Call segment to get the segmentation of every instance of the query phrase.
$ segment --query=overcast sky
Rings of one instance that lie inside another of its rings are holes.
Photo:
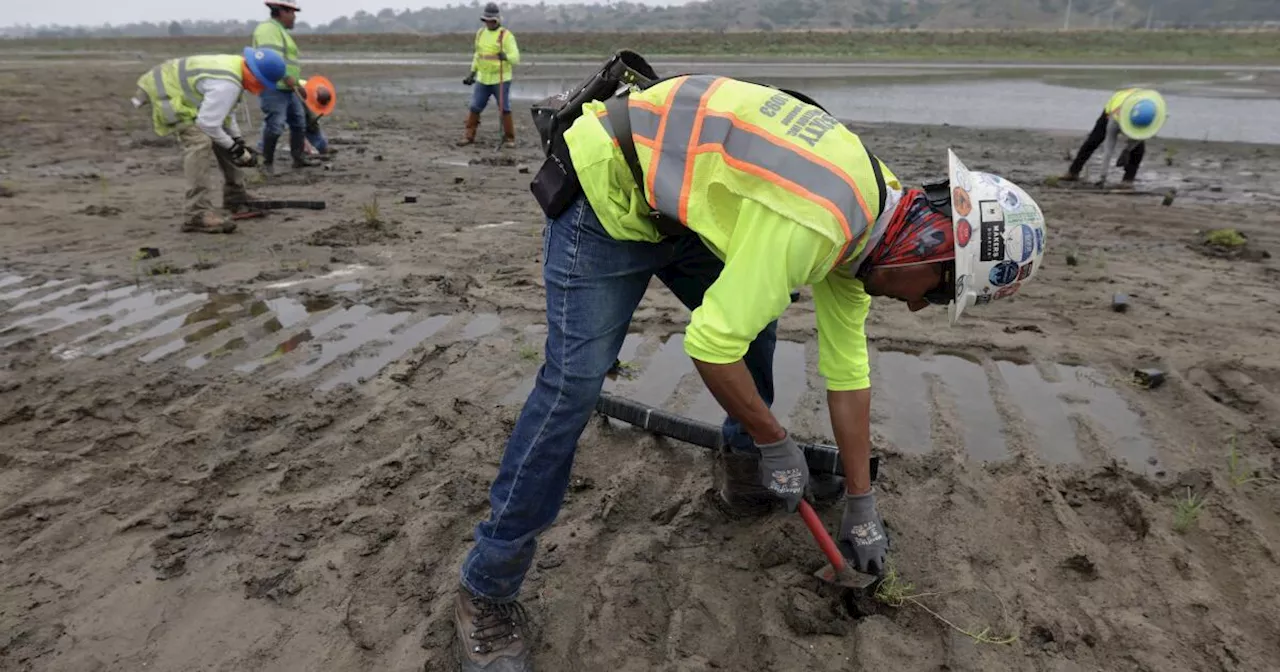
[[[266,16],[268,11],[260,0],[224,0],[217,2],[176,2],[172,0],[132,0],[128,2],[103,2],[99,0],[61,0],[57,2],[35,2],[28,0],[1,0],[0,25],[42,25],[49,24],[72,25],[100,25],[104,23],[120,24],[142,21],[200,20],[255,19]],[[390,6],[398,11],[409,8],[414,10],[429,6],[441,7],[450,4],[464,4],[459,0],[335,0],[301,0],[299,19],[315,24],[326,23],[336,18],[362,10],[374,13]],[[682,0],[649,0],[644,4],[657,5],[682,4]],[[582,0],[546,0],[548,4],[563,4]],[[501,4],[536,4],[536,1],[512,3],[499,0]],[[585,0],[593,5],[603,0]]]

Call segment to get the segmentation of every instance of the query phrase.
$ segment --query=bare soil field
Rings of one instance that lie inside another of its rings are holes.
[[[526,105],[517,106],[519,149],[500,151],[493,109],[486,111],[476,146],[459,150],[465,94],[424,100],[378,83],[425,70],[337,67],[326,73],[340,88],[339,110],[324,126],[341,153],[323,168],[252,179],[256,197],[326,200],[326,210],[279,210],[224,237],[179,233],[182,178],[177,146],[152,134],[146,113],[128,107],[134,80],[154,62],[125,55],[91,61],[6,60],[0,70],[0,427],[0,669],[17,671],[214,670],[450,670],[451,601],[473,526],[487,514],[487,488],[542,352],[541,216],[527,188],[540,159]],[[544,538],[523,596],[538,625],[537,669],[559,671],[723,670],[1264,671],[1280,660],[1280,421],[1280,147],[1152,140],[1135,195],[1048,187],[1084,135],[887,125],[854,127],[902,179],[915,183],[942,175],[949,146],[969,165],[1025,184],[1049,216],[1048,264],[1016,298],[981,307],[952,329],[943,314],[878,300],[871,314],[880,504],[893,538],[892,562],[914,597],[855,617],[811,575],[824,561],[797,516],[731,522],[705,503],[713,463],[708,451],[597,420],[584,433],[564,513]],[[622,355],[632,373],[607,383],[609,390],[715,422],[718,412],[678,345],[688,312],[655,282]],[[776,411],[799,436],[829,442],[810,303],[806,293],[781,320]],[[1243,246],[1206,246],[1205,231],[1229,226],[1245,236]],[[1151,390],[1132,383],[1135,368],[1165,371],[1167,381]],[[1128,310],[1112,311],[1113,294],[1127,294]],[[833,530],[840,507],[820,511]]]

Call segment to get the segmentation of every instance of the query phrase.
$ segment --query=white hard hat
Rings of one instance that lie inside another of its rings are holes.
[[[953,326],[967,308],[1011,296],[1038,272],[1043,263],[1046,232],[1044,216],[1039,206],[1022,188],[996,175],[968,170],[952,151],[948,150],[951,205],[955,245],[955,299],[949,306],[950,322]]]
[[[269,7],[278,7],[295,11],[301,11],[299,3],[295,0],[267,0],[263,3]]]

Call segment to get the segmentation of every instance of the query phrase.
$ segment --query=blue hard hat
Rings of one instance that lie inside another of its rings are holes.
[[[1134,104],[1130,112],[1129,119],[1134,126],[1140,127],[1144,127],[1150,124],[1156,119],[1158,110],[1157,104],[1152,100],[1142,100]]]
[[[246,63],[253,74],[263,85],[273,85],[286,75],[286,64],[282,56],[274,50],[258,49],[251,47],[245,47],[243,54]]]

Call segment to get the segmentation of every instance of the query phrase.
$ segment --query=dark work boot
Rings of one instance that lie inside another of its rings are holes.
[[[278,134],[264,133],[262,140],[262,167],[265,173],[270,174],[274,172],[274,153],[280,136]]]
[[[768,514],[779,500],[760,483],[759,466],[759,455],[736,453],[725,451],[718,456],[716,462],[715,485],[718,496],[714,500],[718,508],[731,518],[746,518],[762,516]]]
[[[296,169],[301,168],[320,166],[320,163],[306,156],[305,151],[305,146],[306,140],[305,135],[291,131],[290,134],[290,149],[292,157],[292,167]]]
[[[523,606],[518,602],[496,603],[482,597],[475,596],[460,586],[455,602],[455,651],[461,672],[534,672],[531,657],[531,649],[525,638],[527,615]]]

